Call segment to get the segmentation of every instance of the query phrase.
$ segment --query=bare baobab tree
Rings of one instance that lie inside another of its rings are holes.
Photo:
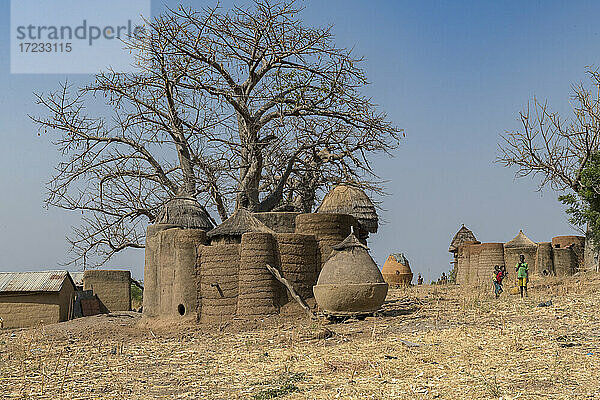
[[[596,200],[600,194],[600,189],[597,184],[598,178],[598,164],[600,141],[600,72],[596,69],[588,69],[591,85],[579,84],[573,86],[572,106],[573,114],[566,119],[551,110],[547,103],[533,101],[533,111],[530,107],[520,113],[521,129],[502,136],[502,141],[499,146],[501,151],[498,161],[508,167],[517,167],[516,177],[533,176],[540,176],[539,188],[548,185],[554,189],[563,192],[558,199],[569,207],[565,210],[570,216],[569,221],[579,227],[580,231],[586,233],[586,248],[596,249],[594,253],[586,251],[586,268],[598,270],[598,250],[600,250],[600,207]]]
[[[148,21],[144,38],[129,38],[126,44],[137,56],[137,72],[125,74],[112,71],[99,73],[90,85],[76,89],[65,83],[56,92],[36,97],[49,115],[32,118],[43,132],[55,135],[55,143],[64,156],[49,184],[48,204],[83,213],[83,223],[70,239],[76,260],[88,263],[91,255],[100,254],[100,264],[123,248],[144,246],[143,227],[154,220],[164,202],[176,196],[194,197],[208,212],[215,211],[223,221],[244,198],[250,211],[269,211],[282,206],[311,212],[320,192],[333,182],[350,181],[378,191],[381,187],[368,158],[375,153],[389,153],[397,147],[401,133],[361,90],[368,84],[360,59],[350,51],[336,46],[331,28],[306,27],[299,18],[301,10],[294,2],[256,0],[252,7],[225,11],[217,7],[199,10],[180,8]]]

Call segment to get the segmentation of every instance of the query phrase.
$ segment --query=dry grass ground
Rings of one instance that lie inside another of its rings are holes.
[[[507,294],[497,301],[489,292],[434,286],[391,290],[381,316],[338,324],[309,321],[300,316],[277,317],[245,327],[232,320],[210,329],[180,322],[158,324],[141,321],[135,313],[91,317],[35,329],[0,332],[0,398],[97,399],[147,399],[162,398],[187,399],[450,399],[600,399],[600,275],[584,275],[562,281],[553,279],[542,284],[533,280],[529,298],[523,300]],[[539,302],[552,300],[553,306],[538,307]]]

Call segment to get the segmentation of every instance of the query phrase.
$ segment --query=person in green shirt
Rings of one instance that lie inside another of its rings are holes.
[[[517,263],[516,268],[518,283],[519,288],[521,297],[522,298],[527,295],[528,271],[528,265],[525,261],[525,256],[521,254],[519,257],[520,261]]]

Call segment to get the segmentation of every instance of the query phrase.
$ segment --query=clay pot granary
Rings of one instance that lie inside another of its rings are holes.
[[[462,244],[466,242],[477,242],[476,238],[472,231],[465,227],[464,223],[461,228],[456,233],[452,240],[449,248],[449,252],[454,253],[458,251],[458,247]]]
[[[165,224],[172,225],[183,228],[194,229],[201,229],[206,231],[211,230],[214,226],[209,216],[203,207],[194,199],[190,197],[176,197],[168,201],[161,210],[156,219],[155,224]]]
[[[240,207],[226,220],[221,224],[207,233],[207,235],[213,244],[218,243],[241,243],[241,238],[244,233],[251,232],[260,232],[274,234],[276,233],[269,228],[250,213],[247,209]]]
[[[327,314],[331,316],[352,316],[369,314],[378,310],[383,303],[387,294],[388,288],[379,269],[369,254],[366,246],[360,242],[352,232],[344,241],[333,247],[334,252],[324,265],[317,282],[313,289],[316,301],[320,308]]]
[[[384,264],[381,272],[385,281],[390,285],[402,286],[406,286],[410,285],[413,277],[413,274],[410,268],[409,263],[403,253],[394,253],[389,256]]]
[[[326,195],[316,213],[345,214],[353,216],[357,221],[360,228],[366,232],[376,233],[378,229],[378,217],[375,207],[370,198],[366,195],[364,191],[359,188],[345,184],[341,184],[336,186]]]

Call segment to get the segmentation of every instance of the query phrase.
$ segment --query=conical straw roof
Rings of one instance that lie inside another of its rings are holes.
[[[347,214],[353,216],[358,222],[362,229],[372,233],[377,232],[378,226],[378,218],[375,207],[371,200],[364,191],[356,187],[344,184],[341,184],[336,186],[326,195],[317,211],[319,213]]]
[[[269,228],[250,213],[247,209],[240,207],[226,220],[221,224],[207,233],[208,237],[213,238],[219,236],[240,236],[247,232],[261,232],[274,234],[275,232]]]
[[[537,247],[536,243],[531,240],[524,234],[522,230],[520,230],[517,236],[508,242],[504,244],[505,249],[506,248],[529,247]]]
[[[202,229],[207,231],[211,230],[214,226],[209,217],[206,211],[194,198],[188,197],[177,197],[170,200],[165,204],[155,220],[155,223],[162,224],[169,224],[178,226],[183,228],[196,229]]]
[[[451,244],[449,248],[449,252],[454,252],[458,250],[458,248],[462,243],[472,241],[474,242],[477,241],[472,231],[465,227],[464,223],[461,228],[457,232],[453,238]]]

